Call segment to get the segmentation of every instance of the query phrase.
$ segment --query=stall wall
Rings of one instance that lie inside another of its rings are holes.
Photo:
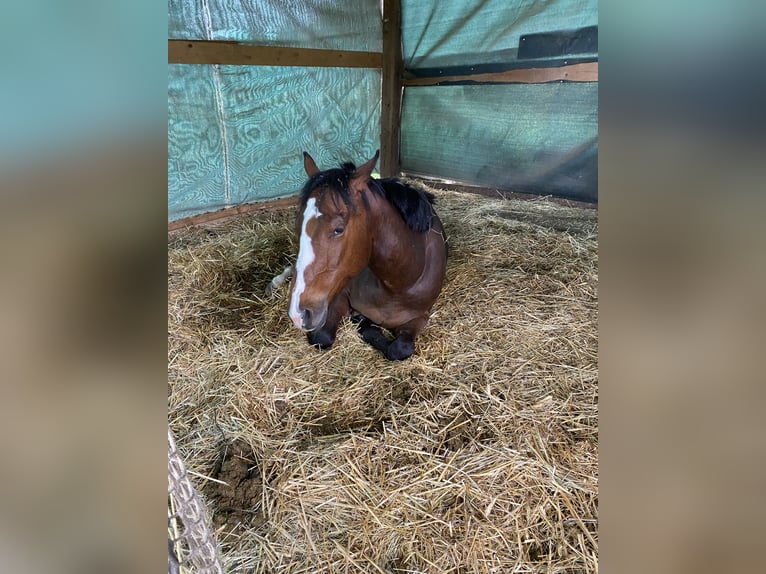
[[[331,167],[348,160],[359,162],[372,156],[379,147],[381,76],[380,69],[282,67],[170,64],[168,68],[168,213],[170,220],[245,203],[263,201],[295,195],[304,182],[302,151],[312,153],[320,167]],[[260,45],[381,52],[381,29],[380,0],[318,0],[300,1],[248,0],[234,3],[221,0],[169,0],[169,39],[229,40]]]
[[[598,113],[598,82],[502,83],[467,80],[432,86],[405,86],[401,125],[401,169],[407,173],[437,177],[504,190],[548,194],[590,201],[597,199]],[[534,68],[554,68],[572,64],[597,62],[597,0],[514,0],[489,0],[470,2],[459,0],[402,0],[402,29],[405,78],[438,78]]]

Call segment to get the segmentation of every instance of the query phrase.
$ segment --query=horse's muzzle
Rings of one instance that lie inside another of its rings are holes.
[[[318,309],[298,308],[298,315],[292,314],[291,318],[295,326],[300,329],[306,331],[313,331],[322,327],[326,321],[327,313],[327,306],[325,305]]]

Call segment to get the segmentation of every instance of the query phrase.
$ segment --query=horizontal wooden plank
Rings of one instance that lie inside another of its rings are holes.
[[[300,197],[296,196],[288,198],[268,201],[259,203],[245,204],[223,209],[213,212],[204,213],[168,222],[168,232],[189,227],[211,225],[219,224],[233,217],[250,213],[264,212],[297,206]]]
[[[228,41],[176,40],[168,40],[168,64],[217,64],[240,65],[283,66],[329,67],[376,68],[382,67],[382,54],[377,52],[348,51],[249,45]]]
[[[403,176],[419,181],[432,189],[451,192],[468,193],[492,199],[514,199],[534,201],[545,201],[569,207],[578,207],[598,210],[598,202],[583,201],[550,195],[545,195],[515,192],[494,188],[490,188],[463,182],[447,181],[436,177],[404,172]]]
[[[583,57],[551,58],[528,60],[520,60],[512,50],[494,52],[496,58],[500,58],[503,52],[507,52],[504,59],[498,59],[493,62],[481,63],[477,62],[448,65],[407,68],[405,78],[437,78],[449,76],[459,76],[489,73],[498,73],[516,70],[538,68],[557,68],[577,64],[598,62],[598,57],[590,56]]]
[[[587,62],[552,68],[535,68],[517,69],[501,72],[419,78],[410,78],[403,81],[404,86],[424,86],[457,83],[546,83],[558,81],[585,82],[598,82],[598,62]]]

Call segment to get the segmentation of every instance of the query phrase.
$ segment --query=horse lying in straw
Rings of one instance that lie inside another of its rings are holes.
[[[299,236],[299,249],[290,290],[289,316],[296,327],[306,332],[310,344],[325,350],[334,343],[339,322],[345,315],[357,322],[361,338],[392,360],[401,360],[413,355],[416,339],[428,321],[431,309],[442,287],[445,275],[447,247],[442,224],[433,208],[433,195],[392,178],[378,180],[371,177],[379,153],[357,169],[352,163],[345,163],[339,168],[320,171],[309,154],[304,152],[304,168],[309,178],[302,191],[296,219],[296,230]],[[392,340],[382,331],[381,326],[393,334]]]

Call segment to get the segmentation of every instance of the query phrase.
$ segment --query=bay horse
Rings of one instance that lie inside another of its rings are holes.
[[[296,232],[299,238],[299,248],[290,289],[289,316],[296,327],[306,332],[309,344],[322,349],[328,348],[334,343],[338,326],[343,317],[351,315],[363,340],[381,352],[390,360],[404,360],[414,354],[415,340],[425,326],[444,281],[447,255],[447,244],[442,224],[433,207],[434,195],[393,178],[376,179],[371,176],[380,151],[357,169],[352,163],[345,163],[339,168],[320,171],[310,154],[304,152],[304,168],[309,178],[302,191],[296,217]],[[393,340],[386,336],[381,327],[393,333]]]

